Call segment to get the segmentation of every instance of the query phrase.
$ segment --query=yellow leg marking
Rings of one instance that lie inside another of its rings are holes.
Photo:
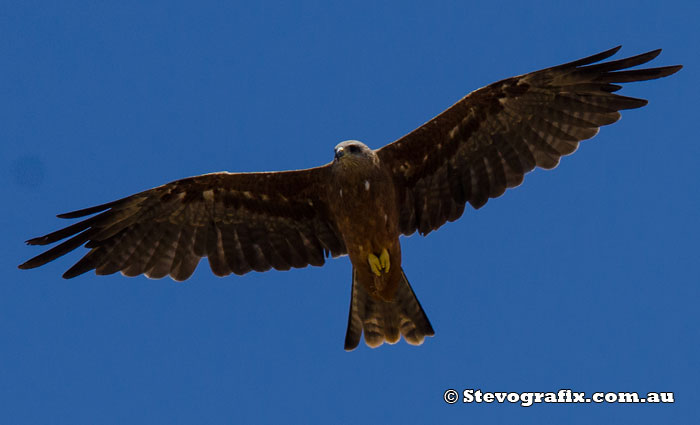
[[[368,261],[372,272],[377,276],[381,276],[381,269],[382,267],[379,258],[375,255],[370,253],[368,256]]]
[[[384,271],[385,274],[389,271],[390,267],[390,259],[388,251],[384,248],[378,258],[376,255],[370,253],[368,256],[368,262],[370,266],[371,270],[375,275],[380,277]]]
[[[379,258],[381,266],[384,270],[384,271],[388,273],[390,268],[390,259],[389,254],[386,249],[383,249],[381,253]]]

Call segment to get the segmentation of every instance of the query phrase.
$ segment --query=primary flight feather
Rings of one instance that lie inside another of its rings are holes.
[[[400,235],[425,234],[461,216],[467,202],[475,209],[521,183],[525,174],[536,167],[554,168],[562,156],[575,152],[580,141],[595,136],[601,126],[617,122],[620,110],[643,107],[648,101],[616,94],[623,83],[667,77],[681,69],[681,65],[629,70],[657,57],[660,49],[624,59],[598,63],[618,52],[619,47],[579,60],[500,81],[470,93],[444,112],[402,138],[375,151],[355,140],[337,144],[333,162],[312,169],[257,173],[215,173],[182,179],[99,206],[58,215],[62,218],[90,217],[57,231],[26,241],[31,245],[46,245],[66,240],[19,266],[22,270],[39,267],[83,245],[90,250],[62,276],[69,279],[94,269],[99,274],[145,275],[155,279],[170,276],[176,280],[189,279],[202,257],[207,257],[212,271],[218,276],[323,264],[326,257],[348,254],[353,265],[351,305],[344,349],[353,350],[359,343],[362,334],[370,347],[397,342],[401,336],[416,346],[435,334],[401,267]]]

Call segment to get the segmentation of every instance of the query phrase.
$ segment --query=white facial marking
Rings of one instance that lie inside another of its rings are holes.
[[[343,191],[341,188],[339,192],[340,196],[341,198],[343,195]]]
[[[367,180],[364,181],[364,186],[366,191],[369,191],[370,187],[370,182]]]

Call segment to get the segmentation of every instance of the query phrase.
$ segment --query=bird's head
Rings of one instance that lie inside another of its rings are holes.
[[[373,160],[376,156],[370,148],[361,142],[354,140],[349,140],[340,143],[335,147],[334,152],[335,153],[334,160],[335,163],[355,163],[364,160]]]

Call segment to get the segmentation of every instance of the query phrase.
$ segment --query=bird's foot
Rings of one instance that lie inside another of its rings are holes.
[[[370,266],[372,272],[377,276],[381,276],[383,272],[385,273],[389,271],[390,267],[390,259],[388,251],[384,248],[378,258],[376,255],[370,253],[368,256],[368,262]]]
[[[380,255],[379,260],[381,265],[384,270],[384,271],[388,273],[390,268],[390,259],[388,251],[385,249],[383,249]]]

